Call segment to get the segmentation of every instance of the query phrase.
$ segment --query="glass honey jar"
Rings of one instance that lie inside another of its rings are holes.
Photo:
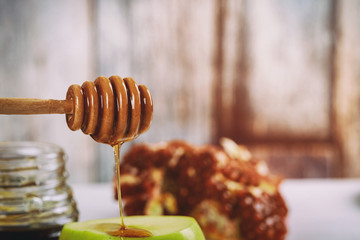
[[[57,239],[64,224],[78,219],[78,210],[71,189],[66,182],[68,175],[65,168],[66,155],[62,149],[56,145],[47,143],[31,142],[0,142],[0,239]]]

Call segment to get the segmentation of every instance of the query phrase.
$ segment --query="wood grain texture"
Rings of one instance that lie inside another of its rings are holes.
[[[338,8],[337,19],[337,37],[335,69],[335,79],[333,88],[334,92],[334,106],[335,118],[336,136],[342,151],[344,176],[355,177],[360,177],[360,100],[360,47],[359,43],[360,35],[360,14],[360,2],[349,0],[347,1],[338,1],[337,10]]]
[[[330,128],[330,94],[331,84],[328,70],[331,66],[331,29],[329,25],[331,18],[331,1],[249,1],[248,22],[249,26],[249,54],[250,60],[248,93],[252,115],[251,128],[255,136],[259,138],[308,139],[324,140],[329,138]]]
[[[216,100],[215,107],[216,131],[213,143],[217,143],[219,138],[226,136],[239,141],[243,141],[248,136],[252,134],[249,130],[251,112],[249,108],[248,95],[247,88],[249,80],[247,76],[248,70],[248,40],[247,35],[249,26],[247,24],[247,1],[222,1],[217,1],[218,6],[217,27],[217,31],[216,35],[218,44],[215,52],[214,81],[214,90],[213,94]]]
[[[329,138],[331,130],[330,111],[330,93],[331,85],[329,68],[331,68],[331,41],[332,34],[330,25],[332,1],[282,1],[274,0],[272,1],[219,1],[220,7],[224,8],[222,15],[218,20],[223,22],[218,36],[221,42],[221,52],[218,56],[221,65],[219,69],[221,77],[217,86],[222,94],[217,114],[222,116],[217,131],[240,141],[256,141],[270,139],[296,140],[307,139],[325,140]]]
[[[74,83],[80,84],[89,79],[91,71],[90,61],[91,53],[90,48],[90,25],[88,7],[88,1],[83,0],[77,1],[60,1],[52,2],[43,0],[37,1],[0,1],[0,51],[1,55],[0,64],[0,97],[15,97],[49,99],[65,99],[67,88]],[[66,125],[65,116],[59,115],[25,116],[2,116],[0,118],[0,140],[4,141],[17,140],[29,140],[55,143],[63,147],[68,155],[67,168],[72,182],[80,182],[96,180],[95,168],[93,167],[94,161],[95,142],[89,137],[79,132],[71,132]]]
[[[286,178],[331,178],[340,176],[339,169],[341,166],[339,161],[340,157],[340,152],[332,143],[320,142],[315,142],[313,143],[301,143],[287,144],[289,145],[275,143],[271,144],[250,144],[249,148],[255,158],[263,160],[267,162],[271,171],[272,172]]]
[[[263,144],[261,148],[254,147],[252,151],[274,166],[276,171],[286,176],[303,177],[317,176],[328,177],[340,176],[339,163],[339,150],[333,139],[332,98],[332,83],[333,79],[332,66],[333,59],[334,11],[334,1],[281,1],[277,0],[267,1],[222,1],[217,1],[215,65],[214,70],[214,96],[217,101],[215,105],[215,144],[222,135],[229,137],[239,142],[256,146]],[[270,150],[276,145],[275,151]],[[312,150],[306,154],[306,149]]]
[[[277,168],[284,163],[282,170],[292,172],[292,176],[337,176],[335,169],[342,158],[344,162],[344,176],[359,176],[360,140],[359,75],[359,5],[357,1],[265,0],[227,0],[164,1],[158,0],[120,0],[40,1],[1,0],[0,5],[0,97],[64,99],[67,88],[72,84],[80,84],[87,80],[93,81],[96,77],[116,75],[133,77],[137,83],[146,85],[152,93],[154,102],[154,115],[152,127],[135,141],[155,142],[173,139],[182,139],[195,143],[218,143],[218,139],[223,136],[231,137],[239,142],[251,144],[264,158],[274,156],[275,152],[265,146],[277,142],[291,145],[276,145],[280,155],[273,163]],[[0,140],[36,140],[53,142],[62,146],[69,155],[68,168],[72,182],[105,181],[112,179],[113,153],[111,148],[97,143],[83,133],[68,131],[64,116],[0,116]],[[314,158],[294,157],[290,165],[285,156],[294,156],[298,142],[303,155],[308,151],[315,153]],[[309,173],[294,173],[294,166],[308,167]],[[126,143],[123,152],[131,145]]]
[[[19,98],[0,98],[0,114],[18,115],[35,114],[59,114],[72,113],[73,109],[73,105],[72,101],[66,100],[41,99]]]
[[[100,75],[117,74],[123,77],[129,76],[135,79],[137,83],[146,85],[153,95],[154,107],[153,121],[149,131],[139,137],[137,141],[155,142],[173,139],[184,139],[194,143],[200,143],[209,142],[212,134],[212,119],[211,115],[212,99],[212,61],[214,30],[214,6],[213,1],[200,0],[191,2],[170,0],[171,1],[116,1],[96,1],[97,11],[97,28],[98,68],[96,72]],[[107,171],[112,163],[104,159],[112,159],[112,152],[105,146],[100,146],[100,153],[103,157],[99,166],[103,178],[111,178]],[[128,143],[123,146],[124,150],[133,143]]]

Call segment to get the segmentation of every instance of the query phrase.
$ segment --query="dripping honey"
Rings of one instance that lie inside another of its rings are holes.
[[[120,143],[113,146],[113,147],[115,162],[116,174],[117,182],[118,200],[120,214],[121,222],[121,229],[125,229],[125,226],[123,216],[124,216],[123,211],[122,200],[120,182],[120,150],[122,143]]]
[[[120,180],[120,150],[122,143],[120,143],[113,146],[114,155],[115,161],[116,173],[117,183],[118,199],[121,222],[121,224],[120,225],[116,224],[101,224],[101,225],[97,227],[99,228],[103,231],[112,236],[119,237],[133,237],[137,238],[146,237],[150,237],[152,234],[148,231],[143,229],[131,228],[126,227],[126,226],[124,222],[124,215],[123,210],[121,193]]]

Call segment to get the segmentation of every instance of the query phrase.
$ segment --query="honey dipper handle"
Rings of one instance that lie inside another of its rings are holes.
[[[41,99],[17,98],[0,98],[0,114],[65,114],[63,113],[71,114],[73,110],[73,102],[70,100],[63,100]]]

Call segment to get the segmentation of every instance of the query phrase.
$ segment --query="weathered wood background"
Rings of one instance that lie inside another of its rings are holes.
[[[93,80],[99,75],[110,76],[114,74],[133,77],[137,82],[149,86],[154,98],[154,119],[151,129],[136,141],[156,142],[173,139],[184,139],[196,144],[212,142],[216,144],[221,136],[226,136],[248,145],[256,156],[267,160],[274,171],[289,177],[360,177],[360,1],[313,0],[188,0],[184,1],[136,0],[23,1],[17,0],[0,0],[0,97],[18,97],[63,99],[70,84]],[[61,145],[69,155],[68,168],[72,182],[107,181],[111,179],[113,167],[112,148],[97,143],[80,132],[72,132],[67,128],[64,116],[5,116],[0,116],[0,140],[31,140],[52,142]]]

